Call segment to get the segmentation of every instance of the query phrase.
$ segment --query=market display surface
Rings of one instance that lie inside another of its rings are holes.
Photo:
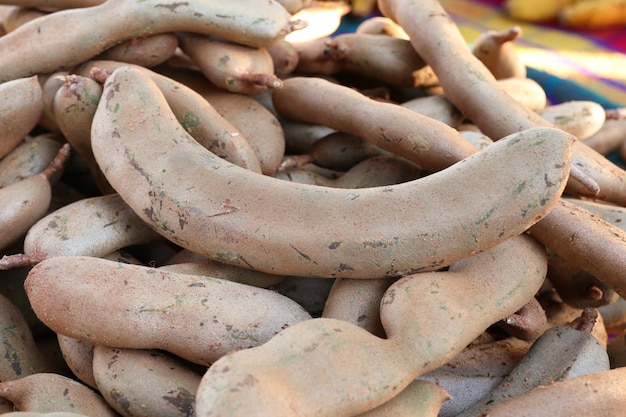
[[[0,3],[0,411],[8,416],[335,416],[615,416],[626,406],[626,173],[621,166],[626,152],[626,78],[616,73],[575,71],[583,61],[552,45],[559,17],[535,22],[503,14],[503,1],[377,0],[374,14],[354,19],[348,2],[291,0],[260,2],[90,0],[8,0]],[[592,31],[573,48],[580,52],[614,52],[617,63],[625,46],[612,31]],[[572,71],[556,74],[538,68],[537,51]]]

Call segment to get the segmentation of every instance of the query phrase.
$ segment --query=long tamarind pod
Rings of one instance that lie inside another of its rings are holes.
[[[537,290],[544,279],[547,265],[545,249],[531,238],[523,234],[506,241],[489,250],[460,261],[451,272],[419,273],[400,279],[387,290],[381,303],[381,319],[388,339],[380,338],[353,324],[340,320],[327,318],[311,319],[287,328],[264,344],[254,348],[238,351],[222,357],[212,365],[204,375],[197,393],[196,411],[198,416],[226,415],[235,403],[242,415],[267,416],[351,416],[373,409],[397,395],[417,377],[446,363],[494,322],[520,308]],[[327,360],[330,355],[343,366],[329,367]],[[310,390],[310,380],[316,381],[316,390]],[[454,333],[454,338],[440,336]]]
[[[514,399],[502,403],[486,410],[485,413],[490,417],[515,417],[519,416],[554,417],[563,417],[575,415],[580,417],[613,416],[620,415],[626,406],[626,397],[624,393],[626,377],[626,366],[606,371],[596,372],[557,382],[537,388]]]
[[[490,247],[525,230],[548,213],[560,197],[569,172],[571,136],[557,129],[533,129],[510,137],[501,144],[494,144],[451,167],[418,180],[386,187],[374,187],[357,190],[299,185],[243,170],[215,156],[193,141],[167,109],[167,103],[154,84],[139,71],[127,67],[116,70],[108,80],[92,128],[92,146],[97,160],[109,181],[136,213],[162,235],[180,246],[223,262],[277,274],[301,276],[370,278],[405,275],[412,272],[437,269]],[[442,223],[440,207],[458,207],[462,200],[463,213]],[[281,231],[285,223],[300,225],[298,235],[285,236]],[[476,183],[489,184],[489,196],[478,195],[472,191]],[[144,109],[140,115],[143,129],[134,129],[138,108]],[[145,142],[146,129],[158,129],[159,134]],[[209,188],[196,186],[199,176],[213,185]],[[380,214],[393,210],[393,221]],[[199,230],[210,231],[210,236],[197,236]],[[347,218],[352,219],[350,228],[342,227]],[[415,222],[415,213],[420,213],[420,220]],[[271,206],[269,212],[259,209]]]
[[[97,387],[109,405],[124,417],[144,416],[163,417],[177,416],[190,417],[194,415],[196,391],[202,377],[180,359],[156,350],[146,349],[126,349],[95,345],[93,352],[93,372],[97,382]]]
[[[521,361],[502,382],[487,395],[462,413],[457,417],[471,417],[481,415],[485,410],[505,401],[515,398],[537,387],[591,373],[609,370],[610,366],[608,354],[605,348],[590,332],[590,328],[572,323],[568,325],[552,327],[539,337]],[[592,321],[589,325],[594,326]]]
[[[167,32],[185,31],[209,34],[235,42],[256,47],[271,45],[292,30],[294,24],[289,20],[291,16],[279,3],[250,0],[231,2],[196,0],[184,2],[153,0],[144,1],[114,0],[90,7],[64,10],[53,13],[23,25],[0,39],[0,81],[6,81],[22,77],[65,69],[90,59],[111,46],[134,37]],[[67,47],[68,39],[86,39],[79,44],[72,43],[73,47]],[[29,50],[28,56],[24,56],[21,51]]]
[[[88,197],[66,205],[46,215],[31,226],[24,240],[24,254],[29,255],[36,255],[42,258],[64,255],[81,255],[99,257],[107,255],[112,252],[130,246],[160,241],[162,237],[145,224],[125,202],[118,194],[114,193],[102,196]]]
[[[52,138],[50,134],[41,134],[36,136],[26,138],[25,141],[12,150],[9,154],[0,160],[0,188],[2,188],[25,179],[31,176],[39,174],[47,167],[57,154],[63,144]],[[54,183],[59,179],[61,172],[56,172],[50,180]]]
[[[94,417],[119,417],[117,413],[110,407],[100,395],[88,387],[68,377],[52,373],[37,373],[14,380],[0,382],[0,397],[5,398],[14,403],[17,409],[23,411],[29,411],[46,413],[63,411],[84,414]]]
[[[104,51],[94,58],[98,60],[109,60],[134,64],[149,68],[156,66],[163,63],[173,56],[178,46],[178,38],[175,33],[167,32],[140,37],[135,37],[114,46]]]
[[[0,105],[2,105],[2,111],[0,114],[0,126],[2,126],[0,133],[0,158],[4,157],[22,141],[22,140],[36,125],[41,115],[43,107],[42,98],[42,90],[37,77],[20,78],[0,83]]]
[[[103,345],[130,348],[163,349],[200,365],[208,365],[229,351],[251,347],[263,343],[285,327],[310,318],[309,314],[299,305],[286,297],[272,291],[215,278],[169,272],[139,265],[124,264],[94,257],[76,256],[57,256],[43,260],[32,268],[24,284],[33,309],[46,325],[58,333],[81,340]],[[116,299],[116,307],[111,310],[109,298],[98,296],[104,292]]]
[[[352,89],[317,77],[292,77],[284,81],[283,88],[274,90],[272,97],[274,106],[280,116],[290,119],[312,123],[324,124],[332,128],[353,134],[376,145],[381,148],[397,154],[430,171],[438,171],[449,166],[474,153],[475,149],[453,128],[440,122],[394,104],[375,101]],[[357,119],[353,114],[360,114]]]
[[[0,189],[0,249],[4,249],[26,233],[32,225],[44,216],[50,205],[51,199],[51,187],[49,178],[62,169],[69,155],[69,145],[65,144],[59,150],[56,156],[45,170],[40,173]]]

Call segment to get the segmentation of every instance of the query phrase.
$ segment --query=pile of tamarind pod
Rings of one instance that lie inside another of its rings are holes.
[[[377,0],[382,16],[365,19],[353,33],[295,38],[289,35],[305,30],[307,13],[346,14],[346,2],[298,0],[256,1],[2,0],[0,12],[0,413],[9,416],[286,416],[618,416],[626,403],[626,172],[607,156],[626,152],[626,111],[582,100],[550,104],[542,87],[528,78],[514,42],[524,35],[519,27],[482,33],[477,39],[464,39],[439,1]]]

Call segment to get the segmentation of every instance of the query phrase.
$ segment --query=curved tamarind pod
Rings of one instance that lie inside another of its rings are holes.
[[[463,117],[456,107],[452,105],[450,101],[446,99],[444,95],[433,95],[431,96],[418,97],[400,103],[401,106],[421,114],[435,119],[452,127],[455,127],[462,121]]]
[[[287,328],[264,344],[224,356],[210,366],[204,375],[197,392],[196,409],[198,416],[226,414],[235,403],[242,415],[274,416],[312,415],[337,417],[355,415],[376,407],[397,395],[417,377],[446,363],[496,320],[517,310],[537,291],[545,276],[547,262],[544,248],[527,235],[518,235],[489,250],[460,261],[451,272],[435,272],[414,274],[396,281],[386,292],[381,303],[381,320],[388,338],[382,339],[351,323],[329,318],[310,319]],[[329,367],[327,361],[330,354],[342,367]],[[310,380],[316,381],[315,393],[310,390]],[[455,338],[442,338],[441,334],[454,334]],[[415,297],[426,293],[430,297]]]
[[[88,387],[68,377],[52,373],[37,373],[14,380],[0,382],[0,397],[7,399],[13,403],[18,410],[46,413],[64,411],[88,415],[94,417],[119,417],[101,396]]]
[[[118,194],[114,193],[102,196],[88,197],[62,207],[46,215],[30,227],[24,241],[24,254],[29,255],[36,255],[42,258],[65,255],[82,255],[98,257],[104,256],[116,250],[130,246],[160,241],[162,237],[145,224],[124,201]]]
[[[140,72],[127,67],[116,70],[106,82],[104,96],[94,118],[92,145],[96,158],[110,182],[135,212],[162,235],[182,247],[223,262],[271,273],[300,276],[371,278],[400,275],[428,269],[437,269],[498,243],[525,230],[547,214],[560,196],[569,170],[572,137],[557,129],[534,129],[510,137],[500,145],[495,144],[446,171],[441,171],[415,181],[387,187],[370,187],[358,191],[300,185],[247,172],[213,155],[193,141],[167,109],[167,103],[154,84]],[[450,204],[456,207],[461,200],[468,202],[456,221],[440,222],[440,207]],[[299,235],[286,238],[280,231],[285,221],[302,226]],[[213,185],[201,190],[180,184],[196,184],[199,168]],[[471,192],[476,183],[490,184],[490,199]],[[146,145],[144,130],[158,122],[160,132]],[[129,129],[137,119],[133,108],[142,108],[143,130]],[[390,222],[380,217],[388,203],[394,209],[394,221]],[[350,229],[338,226],[347,218],[353,219],[356,211],[359,219]],[[197,230],[211,230],[211,239],[197,238]],[[272,206],[271,215],[258,209],[264,200]],[[416,211],[423,215],[418,223],[414,221]]]
[[[547,327],[547,318],[545,312],[537,299],[533,297],[518,311],[494,324],[505,331],[512,336],[524,340],[534,341],[544,333]]]
[[[140,66],[113,61],[87,61],[75,70],[80,74],[102,75],[106,76],[120,66],[131,66],[137,70],[142,71],[156,83],[165,96],[169,106],[185,129],[199,143],[213,153],[235,164],[258,173],[261,171],[260,163],[253,149],[241,132],[226,119],[219,114],[215,108],[208,103],[206,99],[192,89],[181,83]],[[105,74],[97,74],[101,71]]]
[[[607,119],[599,130],[594,134],[584,139],[584,143],[602,155],[606,155],[615,150],[619,149],[626,141],[626,119],[612,120],[614,119]]]
[[[387,416],[404,417],[411,417],[415,416],[426,417],[437,417],[444,403],[453,397],[437,384],[432,382],[421,380],[415,380],[410,384],[400,393],[390,400],[383,404],[371,410],[364,413],[358,414],[358,417],[383,417]]]
[[[626,301],[624,298],[620,297],[613,303],[599,307],[598,309],[603,319],[605,327],[609,330],[621,330],[626,329]]]
[[[381,148],[404,157],[429,171],[438,171],[474,153],[475,149],[454,129],[442,123],[397,105],[372,100],[348,87],[333,83],[317,77],[293,77],[285,80],[283,88],[273,91],[273,104],[280,116],[290,119],[314,123],[321,123],[335,129],[350,133],[372,143]],[[354,114],[361,115],[355,119]]]
[[[609,370],[610,366],[607,352],[604,346],[590,333],[590,329],[578,328],[576,324],[552,327],[537,339],[521,361],[502,382],[487,395],[458,416],[465,417],[483,415],[487,409],[521,395],[537,387],[587,374]]]
[[[111,407],[124,417],[148,416],[159,417],[179,416],[184,417],[194,416],[195,393],[202,377],[177,358],[156,350],[140,349],[126,349],[95,345],[93,352],[93,372],[96,379],[98,389]]]
[[[298,64],[293,73],[305,74],[328,75],[343,73],[378,81],[386,85],[412,87],[415,83],[413,73],[427,65],[424,61],[415,51],[408,40],[395,37],[361,33],[344,33],[331,37],[321,38],[307,42],[294,44],[298,54]]]
[[[98,390],[93,371],[94,344],[89,342],[84,341],[73,338],[57,333],[58,344],[63,358],[67,365],[74,375],[84,384],[94,389]]]
[[[287,298],[272,291],[209,277],[173,273],[139,265],[123,264],[94,257],[76,256],[56,256],[42,261],[32,268],[24,284],[35,313],[55,332],[84,341],[116,347],[162,349],[195,363],[208,365],[227,352],[261,344],[285,327],[311,318],[301,306]],[[109,300],[98,296],[103,291],[116,300],[116,307],[108,315],[102,312],[111,310]],[[98,279],[84,279],[96,273]]]
[[[51,200],[51,186],[49,178],[62,169],[69,155],[69,144],[62,146],[57,154],[46,169],[40,173],[0,189],[0,249],[4,249],[26,233],[38,220],[44,216],[49,207]]]
[[[190,57],[200,70],[214,85],[227,91],[245,94],[255,94],[266,88],[282,88],[282,81],[274,74],[274,67],[272,58],[266,48],[251,47],[210,37],[205,35],[187,32],[179,32],[178,36],[180,49]]]
[[[41,86],[36,76],[25,78],[20,78],[0,83],[0,103],[3,109],[0,115],[0,125],[2,128],[0,135],[0,158],[4,157],[21,142],[24,138],[36,125],[42,113],[43,106],[42,101],[42,91]],[[0,39],[5,39],[5,35]]]
[[[623,394],[626,375],[626,368],[623,367],[604,371],[587,374],[539,387],[514,399],[502,403],[490,408],[485,411],[489,417],[508,417],[524,415],[530,415],[540,417],[562,417],[574,415],[583,417],[620,415],[626,405],[626,398]]]
[[[473,41],[471,49],[472,53],[483,63],[496,79],[502,79],[511,77],[522,78],[526,78],[527,74],[526,67],[517,51],[514,42],[522,36],[522,31],[521,27],[516,25],[504,30],[497,31],[493,30],[484,31]]]
[[[268,46],[281,39],[294,28],[294,22],[290,21],[291,15],[277,2],[239,1],[235,3],[226,3],[218,1],[193,0],[182,3],[150,0],[138,2],[125,0],[112,0],[95,6],[57,11],[27,24],[0,38],[0,82],[41,73],[49,73],[68,68],[92,58],[115,44],[135,37],[166,32],[187,31],[207,34],[254,47]],[[72,39],[90,39],[72,48],[64,47],[68,37]],[[26,57],[19,52],[27,49],[30,54]],[[107,23],[95,25],[91,23],[96,20]]]
[[[599,131],[606,120],[604,108],[597,102],[585,100],[573,100],[571,101],[550,105],[537,111],[541,116],[556,126],[574,135],[580,140],[584,140]]]
[[[27,138],[26,137],[25,141],[12,150],[9,154],[0,160],[0,188],[10,185],[42,172],[47,167],[57,154],[62,145],[60,142],[50,137],[50,134],[40,134],[36,136]],[[53,184],[57,182],[61,172],[56,172],[50,180]]]
[[[409,38],[408,34],[404,30],[404,29],[392,20],[386,17],[380,16],[374,16],[365,19],[360,23],[355,30],[355,33],[377,34],[382,35],[386,35],[408,40]]]
[[[104,51],[94,58],[96,60],[110,60],[120,62],[129,63],[149,68],[156,66],[163,63],[173,56],[178,46],[178,38],[175,33],[169,32],[139,37],[135,37],[114,46]]]

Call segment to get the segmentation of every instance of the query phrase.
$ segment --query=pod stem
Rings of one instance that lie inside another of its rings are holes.
[[[522,34],[522,30],[521,27],[516,25],[506,30],[495,32],[491,35],[492,39],[498,43],[502,44],[506,42],[511,42],[516,40],[520,38]]]
[[[580,316],[572,321],[568,325],[576,330],[585,331],[591,333],[597,320],[598,316],[598,310],[594,308],[585,308],[582,312]]]
[[[246,72],[237,77],[240,80],[249,82],[256,85],[263,86],[270,88],[282,88],[283,82],[277,76],[273,74],[263,73],[254,73]]]
[[[584,172],[579,168],[573,164],[572,164],[570,168],[570,177],[575,179],[579,182],[593,195],[598,195],[600,191],[600,188],[597,182],[591,177]]]
[[[608,120],[625,120],[626,118],[626,107],[622,107],[624,108],[606,109],[605,112],[605,118]]]
[[[29,255],[21,253],[17,254],[5,255],[0,259],[0,271],[5,270],[9,270],[15,268],[24,267],[28,267],[33,266],[47,258],[44,255],[34,254]]]
[[[44,170],[41,174],[45,177],[49,178],[57,172],[61,170],[64,166],[69,158],[71,150],[71,147],[69,143],[65,143],[59,150],[56,155],[50,163]]]

